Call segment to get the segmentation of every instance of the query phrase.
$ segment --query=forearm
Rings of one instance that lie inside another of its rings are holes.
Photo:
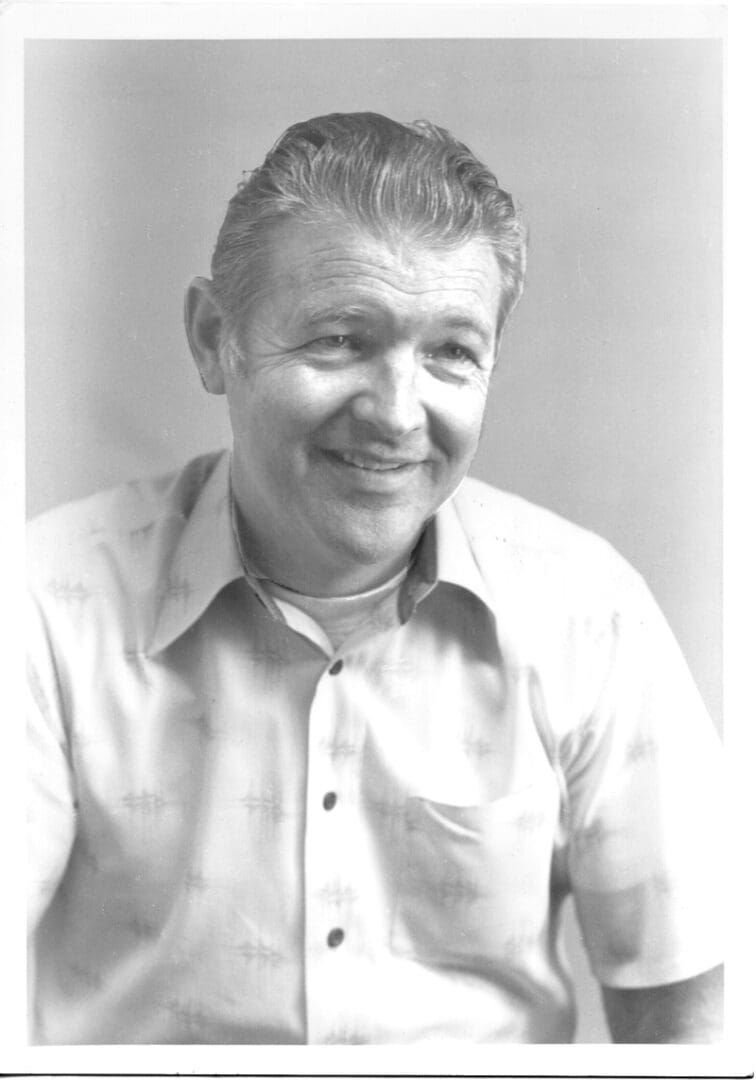
[[[709,1043],[721,1040],[723,1025],[723,968],[720,966],[693,978],[663,986],[630,990],[602,987],[603,1001],[612,1038],[615,1043]]]

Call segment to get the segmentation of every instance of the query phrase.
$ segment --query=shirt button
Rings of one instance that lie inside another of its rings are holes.
[[[329,933],[327,937],[327,943],[330,948],[336,948],[343,942],[345,935],[343,929],[339,928],[334,928]]]
[[[343,660],[339,659],[332,666],[329,670],[329,674],[334,675],[339,674],[343,667]]]
[[[332,809],[335,805],[337,801],[337,796],[333,791],[326,793],[323,799],[323,807],[328,811]]]

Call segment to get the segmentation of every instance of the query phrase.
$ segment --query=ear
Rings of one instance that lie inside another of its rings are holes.
[[[212,294],[210,282],[206,278],[197,277],[190,284],[185,295],[184,314],[185,328],[189,344],[204,387],[210,393],[221,395],[225,393],[225,381],[220,356],[220,348],[222,337],[222,313]]]

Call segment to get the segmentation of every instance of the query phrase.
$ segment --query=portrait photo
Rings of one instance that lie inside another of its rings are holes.
[[[176,4],[151,35],[142,11],[77,31],[27,36],[23,52],[25,500],[32,595],[30,673],[27,1053],[105,1067],[117,1045],[153,1070],[173,1063],[172,1046],[208,1055],[255,1043],[231,1071],[313,1070],[332,1058],[253,1058],[271,1048],[428,1053],[436,1074],[484,1043],[490,1072],[494,1047],[557,1044],[610,1053],[609,1044],[687,1043],[705,1067],[722,1043],[721,998],[724,929],[721,752],[723,737],[723,19],[710,7],[633,23],[630,11],[592,24],[576,5],[550,24],[531,7],[408,5],[388,18],[366,6],[275,8]],[[396,1061],[423,1072],[422,1057],[349,1057],[346,1072]]]

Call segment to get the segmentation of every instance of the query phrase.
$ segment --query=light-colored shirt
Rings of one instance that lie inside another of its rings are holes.
[[[30,912],[34,933],[33,1041],[43,1043],[400,1043],[429,1038],[511,1042],[570,1041],[574,1028],[573,994],[559,933],[563,899],[572,891],[593,971],[607,986],[634,987],[683,980],[720,962],[716,817],[719,745],[677,646],[642,580],[605,542],[524,501],[469,479],[428,525],[407,579],[332,654],[292,626],[253,576],[245,577],[231,526],[228,454],[198,458],[176,474],[123,487],[50,512],[32,524],[29,545],[34,600],[30,628]]]

